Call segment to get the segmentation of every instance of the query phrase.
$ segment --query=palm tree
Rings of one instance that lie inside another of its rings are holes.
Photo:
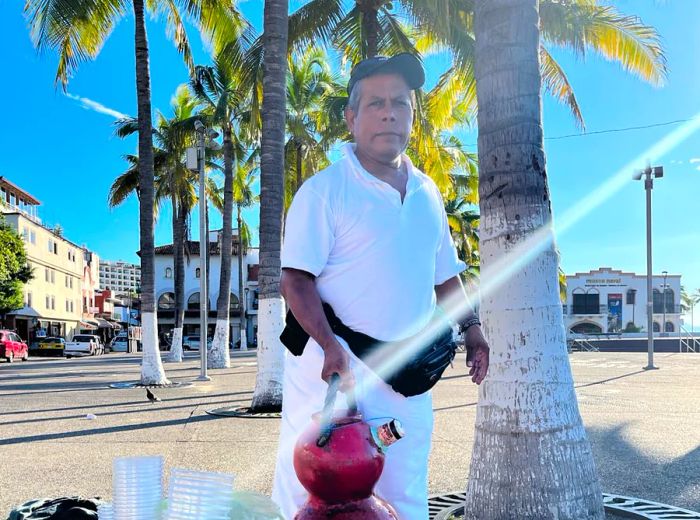
[[[303,182],[305,175],[318,171],[329,164],[327,154],[335,136],[330,136],[324,124],[326,119],[325,104],[329,97],[336,96],[342,88],[339,84],[339,79],[331,72],[326,53],[318,47],[309,47],[305,50],[290,54],[288,60],[289,72],[287,76],[286,92],[287,108],[286,126],[288,137],[285,147],[286,168],[287,172],[286,184],[290,189],[285,191],[285,209],[291,203],[291,199]]]
[[[215,56],[213,66],[198,66],[191,82],[191,87],[204,107],[200,115],[206,118],[208,125],[219,126],[223,135],[223,158],[224,174],[221,247],[221,266],[219,292],[217,300],[217,316],[215,334],[208,362],[209,368],[224,368],[230,366],[229,343],[230,328],[229,321],[230,313],[231,283],[232,227],[234,169],[244,153],[244,144],[237,125],[237,121],[246,109],[249,92],[242,83],[241,59],[233,59],[233,46],[229,45],[225,52],[220,52]],[[236,55],[241,56],[240,49]]]
[[[148,385],[168,383],[160,358],[158,347],[154,276],[155,265],[153,216],[154,212],[154,171],[151,108],[149,50],[146,33],[144,0],[114,2],[107,0],[26,0],[24,11],[28,18],[32,40],[39,49],[50,48],[58,50],[59,58],[56,79],[66,89],[69,78],[81,61],[95,58],[118,21],[132,8],[135,20],[135,61],[138,126],[139,210],[142,301],[141,305],[143,336],[143,358],[141,370],[141,384]],[[182,9],[217,46],[237,36],[242,19],[231,3],[197,0],[180,3],[148,3],[155,10],[154,14],[166,13],[168,32],[173,38],[187,65],[192,68],[192,58],[182,14],[178,7],[182,4]]]
[[[538,0],[496,1],[476,0],[474,21],[478,110],[479,187],[481,220],[480,239],[483,279],[496,284],[481,294],[481,317],[491,345],[491,365],[486,380],[480,385],[475,437],[466,498],[466,518],[581,519],[604,519],[602,496],[590,448],[578,410],[567,353],[558,283],[558,257],[551,230],[551,211],[543,145]],[[511,270],[506,291],[496,281],[504,268]]]
[[[283,213],[285,120],[286,112],[286,91],[288,16],[288,0],[265,0],[263,44],[264,52],[263,60],[262,107],[261,172],[260,237],[260,264],[259,279],[260,293],[258,341],[258,368],[254,393],[251,406],[253,411],[280,410],[282,400],[283,350],[278,338],[283,328],[285,308],[279,291],[281,238]]]
[[[252,186],[256,179],[254,172],[254,163],[250,160],[243,163],[239,163],[234,179],[233,188],[233,199],[236,205],[237,217],[238,241],[238,292],[241,305],[239,309],[240,315],[240,350],[247,350],[248,341],[247,334],[247,303],[243,283],[243,257],[251,242],[251,233],[249,228],[242,216],[242,209],[253,205],[257,200],[253,193]]]
[[[194,143],[194,135],[191,127],[187,133],[182,131],[183,122],[190,120],[198,104],[185,85],[180,85],[171,101],[173,116],[170,120],[159,114],[157,125],[152,132],[158,144],[155,152],[156,156],[155,213],[163,201],[169,199],[172,207],[173,248],[174,268],[174,289],[175,299],[173,336],[169,356],[170,361],[181,362],[183,358],[182,337],[185,305],[184,298],[185,272],[184,268],[185,244],[187,233],[187,220],[197,201],[195,187],[198,177],[184,166],[184,156],[186,148]],[[116,200],[112,194],[124,196],[133,188],[134,178],[120,176],[114,183],[110,192],[110,206],[124,199]],[[123,138],[138,132],[138,121],[132,117],[117,121],[116,135]]]
[[[691,333],[694,332],[694,317],[693,313],[695,305],[700,302],[700,290],[698,290],[693,294],[688,293],[684,287],[681,287],[681,309],[685,314],[690,310],[691,318]]]
[[[452,52],[464,95],[473,94],[474,37],[473,30],[474,0],[448,0],[441,2],[430,0],[357,0],[351,8],[339,0],[311,0],[290,17],[289,43],[292,48],[303,48],[311,43],[333,47],[341,52],[343,59],[353,63],[379,53],[389,55],[401,52],[423,53],[436,48],[447,48]],[[600,5],[598,0],[574,0],[567,2],[556,0],[540,0],[541,26],[540,64],[544,87],[550,94],[569,107],[578,124],[584,127],[583,116],[573,89],[563,69],[550,54],[550,47],[567,47],[583,58],[588,50],[592,50],[611,60],[619,62],[625,69],[654,84],[660,84],[665,77],[666,63],[656,30],[643,24],[636,16],[623,15],[614,6]],[[401,23],[401,16],[408,16],[409,27]]]

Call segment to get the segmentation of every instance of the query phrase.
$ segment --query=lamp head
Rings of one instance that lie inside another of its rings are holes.
[[[201,121],[199,120],[195,120],[194,125],[196,131],[199,132],[203,132],[205,131],[205,127]]]

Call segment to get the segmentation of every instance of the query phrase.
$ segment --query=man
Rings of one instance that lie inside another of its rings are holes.
[[[472,360],[471,377],[478,385],[486,375],[490,353],[459,277],[466,265],[457,258],[441,196],[432,180],[414,167],[405,153],[413,122],[415,98],[412,91],[424,85],[424,71],[418,59],[407,53],[390,58],[376,57],[361,61],[353,70],[348,86],[349,101],[344,115],[355,142],[344,146],[345,157],[307,180],[298,191],[288,212],[282,258],[281,291],[296,319],[310,337],[300,356],[286,352],[282,425],[273,494],[285,517],[291,520],[308,496],[296,477],[292,464],[294,443],[323,402],[331,374],[340,374],[340,390],[355,392],[358,409],[365,419],[392,417],[400,420],[407,435],[387,450],[384,471],[374,491],[393,506],[401,519],[427,519],[427,466],[432,430],[432,404],[430,392],[408,397],[399,394],[351,352],[346,341],[332,332],[321,303],[328,303],[345,326],[382,341],[394,341],[414,336],[428,325],[438,302],[453,310],[459,304],[458,318],[467,328],[465,336]]]

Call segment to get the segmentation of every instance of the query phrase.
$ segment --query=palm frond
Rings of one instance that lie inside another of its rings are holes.
[[[585,122],[579,105],[572,87],[564,71],[544,46],[540,43],[540,66],[543,84],[544,88],[558,100],[568,106],[576,122],[581,130],[585,130]]]

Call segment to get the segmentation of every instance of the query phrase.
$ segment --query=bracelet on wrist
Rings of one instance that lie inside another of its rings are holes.
[[[477,317],[473,317],[468,319],[461,323],[460,327],[460,331],[463,333],[467,331],[471,326],[477,325],[481,326],[481,323]]]

